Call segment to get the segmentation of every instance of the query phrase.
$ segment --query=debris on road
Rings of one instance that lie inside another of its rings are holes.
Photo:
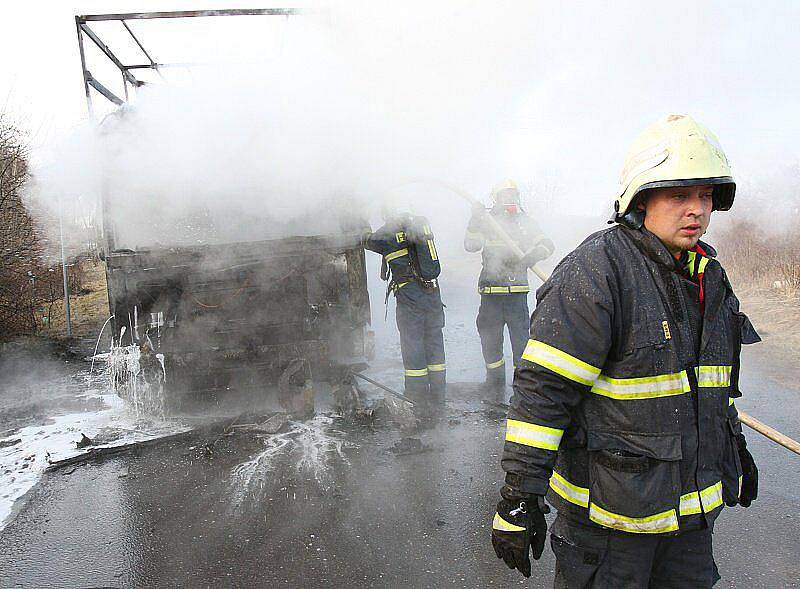
[[[253,428],[256,432],[262,432],[268,434],[277,434],[285,427],[288,422],[288,416],[283,413],[277,413]]]
[[[94,445],[94,441],[83,433],[82,432],[80,440],[75,442],[76,448],[80,449],[89,447]]]
[[[423,444],[419,438],[409,437],[403,437],[394,444],[388,451],[392,453],[396,456],[401,456],[425,453],[433,450],[430,446]]]

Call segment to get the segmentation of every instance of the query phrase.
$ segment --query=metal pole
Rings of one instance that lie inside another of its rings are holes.
[[[93,108],[87,72],[82,33],[81,22],[78,16],[75,17],[78,40],[80,57],[81,61],[82,75],[84,83],[87,104],[87,108],[90,118],[94,118]]]
[[[68,338],[72,338],[71,313],[69,295],[68,274],[67,269],[63,230],[63,216],[60,196],[59,199],[59,224],[61,247],[62,269],[64,293],[64,304],[67,330],[66,334]]]

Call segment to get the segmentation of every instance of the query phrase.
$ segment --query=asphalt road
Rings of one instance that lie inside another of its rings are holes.
[[[323,417],[293,426],[288,433],[260,438],[244,433],[219,439],[209,454],[201,446],[207,439],[173,441],[92,464],[51,472],[36,488],[15,520],[0,535],[0,587],[502,587],[513,586],[546,587],[552,584],[554,560],[548,547],[529,581],[509,571],[495,556],[490,545],[490,524],[502,476],[499,465],[504,417],[486,411],[475,396],[474,387],[454,385],[446,416],[431,427],[413,434],[425,445],[422,453],[397,456],[390,450],[404,434],[394,429],[372,428]],[[761,469],[760,499],[749,509],[727,509],[718,521],[715,536],[715,554],[723,578],[718,587],[771,588],[800,587],[800,459],[750,431],[750,447]],[[743,384],[749,395],[738,405],[796,438],[800,436],[800,386],[789,387],[764,354],[747,350]]]

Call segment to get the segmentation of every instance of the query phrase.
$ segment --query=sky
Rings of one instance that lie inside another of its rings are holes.
[[[243,146],[234,130],[251,129],[254,118],[280,123],[259,122],[265,154],[280,152],[281,172],[250,165],[246,170],[271,175],[270,189],[305,186],[310,192],[328,184],[358,194],[386,192],[403,179],[428,174],[457,184],[484,198],[495,181],[508,176],[531,187],[540,204],[571,214],[600,214],[610,208],[627,146],[646,125],[670,113],[690,113],[716,132],[731,162],[742,195],[778,194],[782,204],[792,201],[800,157],[797,144],[800,74],[792,64],[800,46],[792,27],[800,20],[800,4],[793,2],[646,2],[421,2],[391,3],[378,0],[301,4],[311,9],[300,26],[281,18],[194,19],[190,22],[136,22],[131,25],[158,61],[215,62],[216,67],[172,70],[166,74],[173,86],[137,96],[144,127],[172,135],[162,153],[144,147],[116,169],[123,177],[146,156],[183,169],[178,177],[153,176],[171,186],[193,176],[202,187],[211,152],[199,153],[198,129],[234,150],[253,155],[252,145]],[[86,113],[73,16],[91,13],[265,6],[255,2],[150,2],[6,2],[0,29],[0,51],[8,57],[0,74],[0,102],[9,117],[28,131],[34,154],[52,185],[81,187],[86,178],[64,178],[65,170],[97,160],[97,152],[86,147]],[[133,62],[141,60],[123,30],[96,25],[106,42]],[[90,49],[88,68],[119,91],[118,76]],[[190,150],[199,175],[180,159],[170,156]],[[183,122],[174,123],[175,101],[182,101]],[[253,179],[240,193],[258,184]]]

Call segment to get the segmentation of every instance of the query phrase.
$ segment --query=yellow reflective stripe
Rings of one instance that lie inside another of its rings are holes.
[[[485,245],[485,246],[492,247],[502,247],[507,246],[505,242],[501,240],[486,240]]]
[[[696,490],[695,491],[685,494],[680,497],[679,508],[679,512],[681,516],[686,516],[701,513],[702,511],[699,494]]]
[[[564,430],[534,424],[516,420],[508,419],[507,423],[505,440],[511,442],[533,447],[554,451],[558,449]]]
[[[399,232],[397,233],[396,234],[396,239],[397,243],[401,243],[405,241],[406,241],[406,236],[405,232]]]
[[[487,286],[479,287],[479,292],[482,294],[507,294],[511,293],[524,292],[526,293],[530,291],[530,287],[527,285],[520,286]]]
[[[701,259],[699,265],[698,271],[698,275],[704,273],[706,267],[710,260],[709,258],[701,256]]]
[[[396,285],[395,285],[394,289],[395,291],[398,290],[408,284],[410,283],[407,281],[405,282],[400,283]]]
[[[678,521],[675,508],[661,513],[641,518],[634,518],[613,513],[591,503],[589,507],[589,518],[596,523],[605,527],[633,533],[663,533],[678,530]]]
[[[688,257],[686,265],[686,269],[690,275],[694,275],[694,266],[696,259],[696,252],[688,251]]]
[[[428,239],[427,242],[432,260],[436,261],[437,260],[438,260],[437,252],[433,240]]]
[[[423,225],[423,232],[427,235],[431,234],[432,233],[431,229],[429,225]]]
[[[489,363],[486,364],[487,369],[494,369],[504,365],[505,364],[505,360],[506,359],[502,358],[501,359],[495,362]]]
[[[600,374],[590,392],[606,397],[619,400],[630,400],[654,398],[678,395],[690,392],[691,389],[686,370],[679,373],[667,374],[647,377],[627,378],[623,379],[610,377]]]
[[[493,518],[492,528],[500,531],[511,532],[522,532],[527,529],[524,527],[518,526],[511,523],[502,518],[497,512]]]
[[[405,376],[410,377],[422,377],[428,375],[428,368],[424,368],[422,369],[405,369]]]
[[[446,369],[446,364],[442,363],[443,364],[438,364],[428,365],[428,368],[427,366],[429,372],[438,372],[445,371]]]
[[[561,497],[570,502],[581,507],[587,508],[589,505],[589,489],[580,487],[569,482],[561,475],[557,472],[553,471],[549,484],[550,488]]]
[[[600,375],[601,370],[552,346],[536,340],[530,339],[522,356],[526,360],[544,367],[571,380],[591,387]]]
[[[728,402],[728,406],[732,406],[733,405],[735,401],[733,397],[729,397]]]
[[[700,366],[695,368],[698,383],[698,387],[726,387],[730,386],[731,375],[732,371],[732,366]]]
[[[710,512],[723,504],[722,491],[722,483],[721,481],[703,490],[699,493],[703,508],[706,513]]]
[[[679,512],[681,516],[686,516],[703,512],[708,513],[719,507],[723,504],[722,491],[722,482],[720,481],[706,488],[699,492],[695,491],[685,494],[680,497]]]
[[[389,262],[393,260],[403,256],[408,255],[408,250],[406,247],[395,252],[390,253],[385,256],[386,261]]]

